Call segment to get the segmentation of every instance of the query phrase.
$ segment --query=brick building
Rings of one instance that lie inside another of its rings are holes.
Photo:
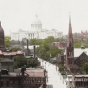
[[[38,88],[42,86],[42,88],[46,88],[46,84],[47,80],[46,82],[47,76],[46,71],[43,69],[39,68],[35,68],[29,69],[29,68],[25,70],[23,75],[22,71],[21,73],[22,69],[15,69],[15,71],[13,72],[8,72],[8,70],[1,70],[0,79],[0,88]]]

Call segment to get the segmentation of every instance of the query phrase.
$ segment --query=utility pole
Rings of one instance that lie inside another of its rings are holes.
[[[35,44],[34,46],[34,60],[35,58]]]
[[[28,44],[28,38],[27,40],[27,55],[29,55],[29,51]]]

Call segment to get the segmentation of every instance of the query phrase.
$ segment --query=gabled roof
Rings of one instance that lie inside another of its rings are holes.
[[[88,55],[88,48],[83,49],[79,48],[74,48],[74,57],[79,57],[83,52]],[[64,55],[66,55],[66,51],[65,49]]]
[[[23,51],[21,50],[16,52],[18,53],[16,54],[23,54]]]

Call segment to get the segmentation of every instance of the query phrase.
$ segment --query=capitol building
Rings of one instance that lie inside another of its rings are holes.
[[[40,19],[38,17],[37,15],[36,17],[32,23],[31,24],[31,30],[29,31],[27,31],[20,29],[16,32],[11,32],[11,40],[19,41],[17,40],[21,41],[23,41],[21,40],[26,38],[30,40],[31,39],[35,39],[33,38],[40,39],[44,39],[48,37],[49,36],[53,36],[55,38],[62,38],[63,36],[63,32],[58,32],[58,31],[54,29],[50,30],[42,29],[42,23]]]

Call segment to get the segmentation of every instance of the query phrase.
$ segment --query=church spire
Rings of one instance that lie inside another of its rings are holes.
[[[67,43],[66,56],[66,64],[73,64],[74,62],[74,48],[73,37],[72,30],[71,21],[71,17],[69,13],[69,27],[68,34]]]
[[[67,45],[69,46],[70,41],[73,45],[73,37],[72,30],[71,21],[71,17],[69,13],[69,24],[68,37],[68,44]]]
[[[71,24],[71,13],[69,13],[69,24]]]

